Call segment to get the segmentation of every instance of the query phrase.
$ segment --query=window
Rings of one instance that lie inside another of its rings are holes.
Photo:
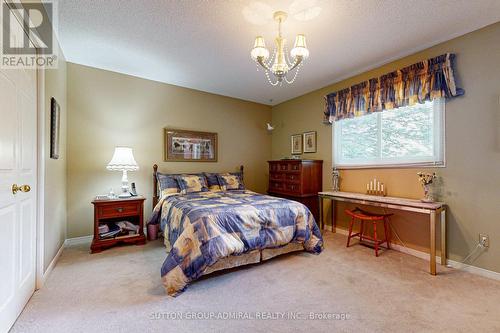
[[[333,134],[334,166],[339,168],[374,167],[385,166],[444,165],[444,99],[439,99],[431,102],[379,112],[364,116],[336,121],[333,127]]]

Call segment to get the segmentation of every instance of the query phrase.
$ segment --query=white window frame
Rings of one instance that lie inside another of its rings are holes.
[[[332,145],[333,166],[338,169],[352,169],[375,168],[396,168],[419,167],[446,167],[445,138],[446,140],[445,125],[446,111],[444,99],[436,99],[433,101],[434,105],[434,155],[431,157],[424,157],[406,158],[403,160],[399,158],[390,159],[388,158],[383,159],[379,157],[373,160],[361,159],[342,161],[340,157],[341,156],[340,137],[342,120],[335,122],[332,126],[332,136],[333,140]],[[378,130],[378,150],[381,151],[381,126],[382,112],[377,112]]]

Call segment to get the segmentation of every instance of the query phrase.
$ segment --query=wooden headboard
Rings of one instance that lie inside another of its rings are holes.
[[[153,193],[152,206],[152,210],[156,206],[158,202],[160,197],[159,196],[157,182],[158,165],[154,163],[153,168]],[[243,182],[244,172],[244,166],[240,164],[239,171],[241,174],[241,178]]]

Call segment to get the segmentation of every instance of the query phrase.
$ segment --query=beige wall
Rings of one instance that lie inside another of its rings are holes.
[[[115,145],[127,145],[133,148],[135,158],[140,167],[139,172],[129,172],[129,182],[136,182],[138,192],[147,197],[145,212],[149,218],[151,207],[152,185],[152,164],[157,163],[164,172],[235,171],[242,163],[245,167],[245,181],[248,188],[260,192],[265,192],[267,183],[267,161],[271,156],[271,136],[267,133],[265,124],[271,120],[271,108],[267,106],[161,83],[74,64],[68,62],[68,144],[70,148],[68,152],[68,238],[93,234],[93,208],[90,202],[96,194],[106,194],[112,187],[116,193],[120,187],[121,173],[109,171],[105,168],[112,156]],[[163,162],[163,127],[217,132],[219,140],[219,161],[215,163],[198,163]]]
[[[460,261],[474,248],[480,232],[490,235],[490,248],[478,257],[473,264],[486,269],[500,272],[500,98],[500,22],[367,72],[273,107],[272,120],[276,128],[272,136],[272,157],[277,158],[290,155],[290,135],[313,130],[318,131],[318,152],[314,154],[305,154],[304,157],[324,160],[324,190],[331,189],[332,145],[331,126],[321,124],[324,104],[324,95],[421,60],[448,52],[457,53],[456,65],[460,86],[465,89],[466,95],[446,102],[446,168],[433,169],[440,175],[439,199],[449,204],[448,237],[448,249],[451,259]],[[375,176],[387,184],[388,195],[415,198],[420,198],[423,194],[416,177],[417,169],[365,169],[361,170],[347,170],[342,172],[341,190],[359,192],[365,191],[367,181]],[[393,219],[394,227],[407,246],[421,250],[428,248],[428,226],[423,218],[415,214],[399,214]],[[341,215],[339,225],[345,228],[346,217]],[[346,207],[339,205],[339,212]]]
[[[45,150],[45,179],[44,184],[45,188],[44,209],[44,270],[48,267],[59,249],[63,244],[66,238],[66,191],[67,139],[67,118],[66,95],[66,63],[62,50],[59,50],[59,59],[58,68],[45,70],[45,80],[44,84],[45,92],[44,100],[45,106],[45,134],[44,138]],[[60,126],[60,156],[58,160],[50,159],[50,119],[51,97],[55,97],[60,106],[61,111]]]

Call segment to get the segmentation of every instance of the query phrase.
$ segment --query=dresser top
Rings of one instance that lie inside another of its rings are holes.
[[[286,162],[305,162],[312,163],[310,162],[317,163],[323,163],[323,160],[305,159],[281,159],[277,160],[271,160],[267,162],[269,163]]]

